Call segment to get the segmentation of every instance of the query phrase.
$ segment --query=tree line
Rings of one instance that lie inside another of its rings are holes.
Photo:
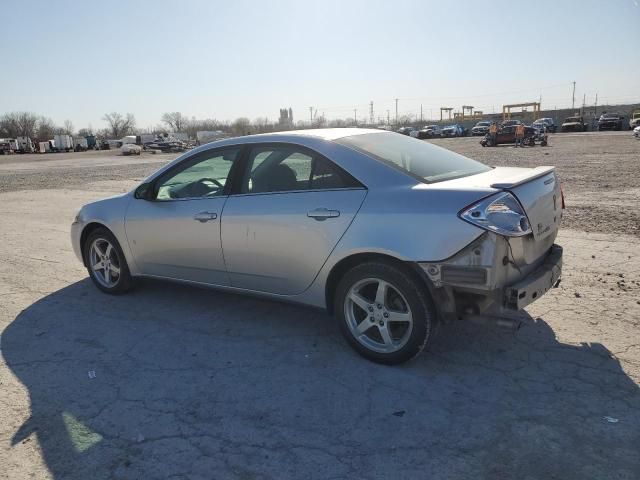
[[[145,133],[150,133],[154,134],[172,132],[178,132],[187,133],[190,138],[196,138],[196,131],[222,131],[233,136],[280,131],[295,128],[349,127],[355,125],[355,119],[336,119],[328,121],[322,116],[314,118],[312,122],[299,120],[296,124],[275,122],[265,117],[259,117],[253,120],[245,117],[239,117],[232,121],[219,121],[215,119],[201,119],[191,118],[180,112],[166,112],[161,117],[161,123],[151,128],[143,129],[137,128],[135,116],[129,112],[124,114],[116,112],[107,113],[101,118],[105,123],[105,127],[94,131],[91,126],[81,128],[76,131],[73,124],[70,120],[65,120],[62,125],[57,125],[51,118],[31,112],[19,111],[6,113],[0,116],[0,138],[15,138],[19,136],[29,137],[35,141],[47,141],[57,134],[65,134],[81,136],[95,135],[101,138],[119,139],[126,135]]]

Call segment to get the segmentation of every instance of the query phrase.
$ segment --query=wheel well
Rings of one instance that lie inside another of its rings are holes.
[[[86,225],[83,230],[81,234],[80,242],[80,246],[83,259],[83,263],[87,266],[86,257],[84,259],[85,243],[90,234],[96,230],[102,228],[109,230],[104,224],[93,222]]]
[[[401,260],[393,256],[377,253],[361,253],[352,255],[343,259],[334,266],[327,279],[325,290],[325,297],[326,307],[329,314],[334,314],[334,299],[338,284],[345,273],[352,268],[362,263],[374,261],[381,261],[386,263],[390,263],[406,271],[418,282],[426,287],[432,293],[432,286],[425,277],[418,272],[418,266]]]

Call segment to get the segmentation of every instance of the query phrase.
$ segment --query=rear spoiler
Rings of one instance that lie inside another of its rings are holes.
[[[496,183],[491,184],[491,188],[502,189],[511,189],[535,179],[546,175],[555,170],[555,166],[540,166],[530,170],[525,170],[521,172],[514,173],[511,177]]]

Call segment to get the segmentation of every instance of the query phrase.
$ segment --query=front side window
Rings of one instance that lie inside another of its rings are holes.
[[[359,183],[344,171],[328,160],[321,156],[294,146],[283,145],[283,146],[263,146],[253,148],[249,155],[246,175],[242,187],[242,193],[261,193],[324,189],[351,188],[360,187]]]
[[[401,170],[426,183],[431,183],[454,179],[489,171],[490,167],[476,161],[442,148],[417,139],[391,133],[372,133],[345,137],[336,141]]]
[[[156,186],[156,200],[165,201],[194,198],[205,198],[222,195],[233,164],[239,155],[240,148],[227,149],[229,150],[211,152],[197,155],[193,160],[187,160],[184,165],[176,171],[169,172],[166,177],[161,177]]]

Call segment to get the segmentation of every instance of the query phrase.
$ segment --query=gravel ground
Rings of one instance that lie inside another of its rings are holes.
[[[635,480],[640,478],[640,267],[637,232],[626,230],[618,216],[600,226],[592,214],[570,218],[557,239],[565,249],[563,283],[514,318],[521,323],[516,331],[461,322],[445,325],[430,350],[406,366],[377,366],[358,357],[342,339],[335,321],[322,312],[279,303],[164,283],[144,282],[128,296],[110,297],[97,292],[72,252],[68,236],[70,220],[83,203],[131,188],[138,179],[171,157],[122,158],[99,152],[43,161],[38,158],[0,161],[0,293],[0,478],[21,479],[280,479],[284,478],[413,479],[604,479]],[[436,142],[493,164],[525,165],[558,164],[570,205],[595,197],[604,214],[637,202],[630,192],[637,188],[638,144],[616,135],[553,137],[549,149],[482,149],[473,138]],[[584,140],[606,160],[571,154]],[[597,179],[606,177],[608,197]]]

